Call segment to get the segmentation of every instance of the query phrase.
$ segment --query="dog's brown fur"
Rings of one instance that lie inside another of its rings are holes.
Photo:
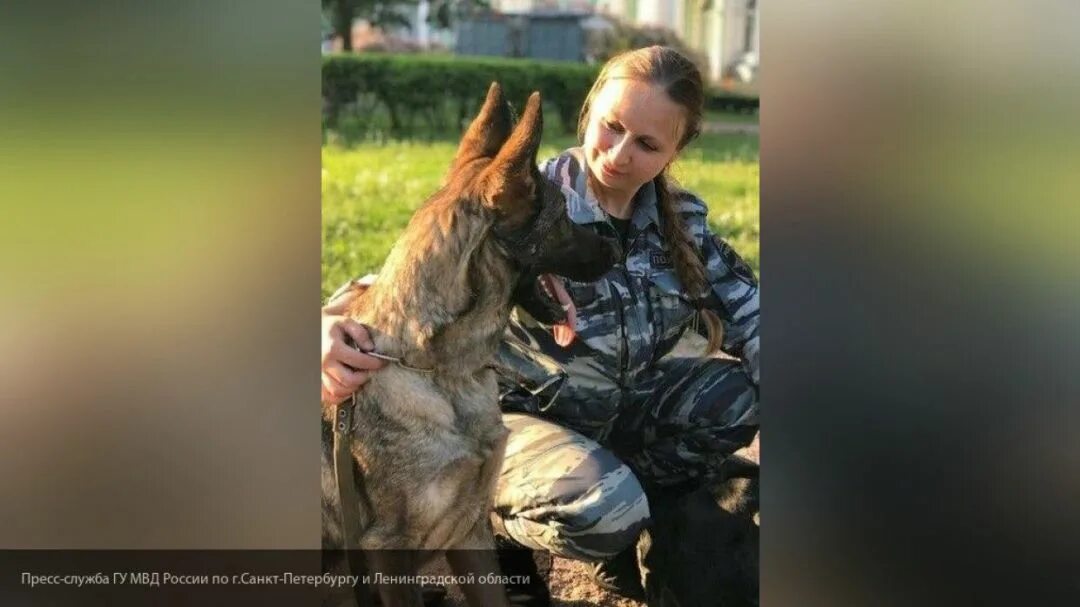
[[[499,236],[525,232],[549,205],[566,205],[561,195],[541,177],[534,163],[543,125],[539,94],[533,93],[516,128],[498,85],[493,83],[481,112],[464,136],[444,186],[419,209],[390,254],[376,282],[351,307],[348,314],[368,326],[377,352],[402,357],[408,366],[435,370],[426,374],[392,364],[374,374],[360,392],[353,435],[353,454],[362,486],[362,505],[338,504],[327,442],[330,407],[324,404],[324,546],[342,547],[339,507],[360,508],[363,531],[357,543],[367,554],[369,569],[395,575],[414,573],[421,558],[392,558],[387,550],[446,551],[455,574],[496,572],[488,515],[508,433],[502,423],[494,374],[487,366],[505,329],[511,306],[511,292],[526,272],[554,272],[582,280],[594,280],[618,259],[615,244],[571,223],[563,210],[535,247],[526,252],[513,250],[518,240]],[[472,605],[505,605],[505,592],[491,586],[463,588]],[[379,587],[385,605],[420,604],[417,588]],[[518,262],[528,254],[530,268]]]

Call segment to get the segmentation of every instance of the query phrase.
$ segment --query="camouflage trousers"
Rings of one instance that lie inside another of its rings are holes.
[[[503,468],[497,486],[492,521],[497,534],[530,548],[547,551],[562,557],[591,561],[609,559],[634,543],[651,518],[646,493],[698,482],[718,467],[728,455],[751,442],[757,430],[758,392],[737,361],[709,358],[677,358],[662,362],[663,371],[658,381],[633,392],[604,432],[592,437],[532,414],[504,413],[504,422],[510,430]]]

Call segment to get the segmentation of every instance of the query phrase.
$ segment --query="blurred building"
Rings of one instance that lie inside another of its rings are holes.
[[[586,12],[535,11],[519,13],[497,12],[470,17],[458,24],[455,51],[460,54],[527,58],[531,59],[580,62],[586,60],[585,31],[581,22],[591,14]]]
[[[751,83],[757,81],[760,41],[759,0],[490,0],[491,11],[476,11],[455,21],[451,30],[432,27],[431,2],[421,0],[414,5],[403,5],[402,13],[410,23],[407,27],[377,30],[361,20],[354,24],[351,40],[354,49],[411,52],[451,49],[460,54],[498,56],[571,61],[594,61],[590,40],[593,33],[614,28],[613,20],[638,27],[667,29],[704,58],[696,60],[703,67],[707,61],[707,77],[714,82]],[[341,50],[341,40],[324,38],[323,51]]]
[[[553,15],[559,13],[578,15],[610,16],[638,26],[654,26],[670,29],[690,47],[702,53],[709,60],[709,78],[715,81],[731,79],[742,81],[756,80],[760,43],[760,21],[758,17],[758,0],[492,0],[491,5],[497,12],[527,15]]]
[[[373,51],[404,52],[444,51],[453,48],[455,39],[453,30],[445,29],[433,24],[431,3],[427,0],[420,0],[413,5],[398,4],[398,13],[407,21],[407,25],[396,27],[373,27],[366,19],[358,18],[352,23],[350,41],[353,50],[357,52]],[[322,53],[341,52],[344,47],[341,38],[333,33],[329,17],[324,10],[322,22]]]

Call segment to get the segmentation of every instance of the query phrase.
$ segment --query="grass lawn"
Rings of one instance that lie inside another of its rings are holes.
[[[712,122],[744,125],[749,124],[759,124],[759,115],[756,113],[745,113],[726,111],[706,110],[704,120],[707,122]]]
[[[343,145],[331,138],[322,149],[322,178],[323,266],[322,289],[324,298],[350,278],[378,271],[385,256],[416,208],[437,188],[456,150],[457,138]],[[683,186],[701,196],[710,206],[709,220],[711,227],[737,250],[757,272],[759,261],[759,190],[758,137],[753,135],[709,135],[703,136],[689,147],[674,167],[674,176]],[[543,160],[576,143],[574,137],[548,130],[538,157]]]

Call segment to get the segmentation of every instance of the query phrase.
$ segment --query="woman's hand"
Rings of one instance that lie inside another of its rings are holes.
[[[374,345],[364,325],[343,315],[347,306],[366,286],[354,282],[354,287],[335,297],[322,309],[322,323],[321,398],[322,402],[337,404],[349,397],[367,382],[372,372],[387,364],[346,344],[346,335],[350,336],[360,350],[373,350]]]

